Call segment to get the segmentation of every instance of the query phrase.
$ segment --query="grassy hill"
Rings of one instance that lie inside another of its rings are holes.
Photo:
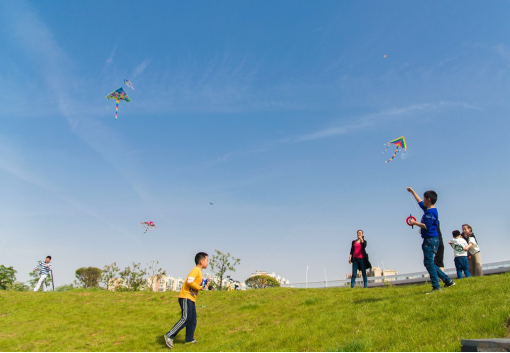
[[[460,280],[456,286],[428,295],[429,285],[364,289],[331,288],[327,289],[300,289],[280,288],[239,292],[206,292],[200,294],[197,305],[198,323],[196,335],[199,345],[184,345],[184,331],[177,337],[174,351],[434,351],[460,351],[460,338],[500,338],[509,336],[508,328],[510,315],[510,273],[507,274]],[[168,351],[162,337],[180,317],[176,293],[124,292],[111,293],[99,290],[76,290],[62,293],[0,292],[0,351]]]

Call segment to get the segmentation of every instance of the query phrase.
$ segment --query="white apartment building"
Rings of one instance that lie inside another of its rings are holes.
[[[177,278],[173,276],[161,276],[161,278],[153,280],[152,276],[147,279],[147,284],[149,288],[152,283],[152,290],[157,292],[174,291],[180,291],[182,287],[184,280],[179,277]]]
[[[273,273],[269,273],[265,271],[258,270],[253,273],[252,274],[250,277],[261,275],[268,276],[275,278],[280,284],[290,284],[290,281],[285,279],[285,278],[275,274],[273,271]]]

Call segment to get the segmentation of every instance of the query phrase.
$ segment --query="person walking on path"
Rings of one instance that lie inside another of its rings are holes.
[[[353,264],[352,265],[351,288],[354,288],[357,275],[359,270],[361,271],[364,283],[364,288],[368,288],[368,283],[366,270],[372,267],[369,261],[368,256],[366,249],[367,243],[364,238],[363,231],[358,229],[357,234],[357,240],[352,241],[349,259],[349,264]]]
[[[468,261],[469,265],[469,270],[472,276],[483,276],[482,262],[481,257],[480,249],[475,236],[473,232],[472,227],[468,224],[462,224],[463,235],[463,239],[467,239],[468,246],[465,248],[469,253]]]
[[[40,262],[33,270],[34,273],[39,267],[40,269],[40,276],[39,280],[34,289],[34,292],[37,292],[41,286],[42,284],[42,288],[45,293],[47,290],[45,283],[45,281],[48,276],[52,271],[51,256],[47,256],[44,262]]]

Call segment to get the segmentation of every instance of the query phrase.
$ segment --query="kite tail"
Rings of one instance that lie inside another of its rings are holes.
[[[119,101],[117,98],[116,103],[116,108],[115,119],[119,118],[118,117]]]
[[[399,151],[399,147],[398,146],[391,158],[387,161],[384,162],[386,163],[391,162],[395,157],[396,155]]]

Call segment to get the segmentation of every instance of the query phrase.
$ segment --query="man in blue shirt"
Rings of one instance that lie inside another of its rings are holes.
[[[455,285],[455,282],[451,279],[440,269],[434,264],[434,257],[437,252],[439,244],[439,239],[438,226],[439,222],[438,217],[438,212],[434,205],[437,200],[437,192],[430,190],[425,192],[423,201],[411,187],[407,187],[408,191],[413,194],[420,207],[424,212],[420,223],[410,219],[410,225],[415,225],[421,228],[421,236],[423,239],[422,248],[424,256],[424,264],[429,274],[433,287],[432,291],[436,291],[441,289],[439,282],[439,278],[445,283],[444,288]]]

